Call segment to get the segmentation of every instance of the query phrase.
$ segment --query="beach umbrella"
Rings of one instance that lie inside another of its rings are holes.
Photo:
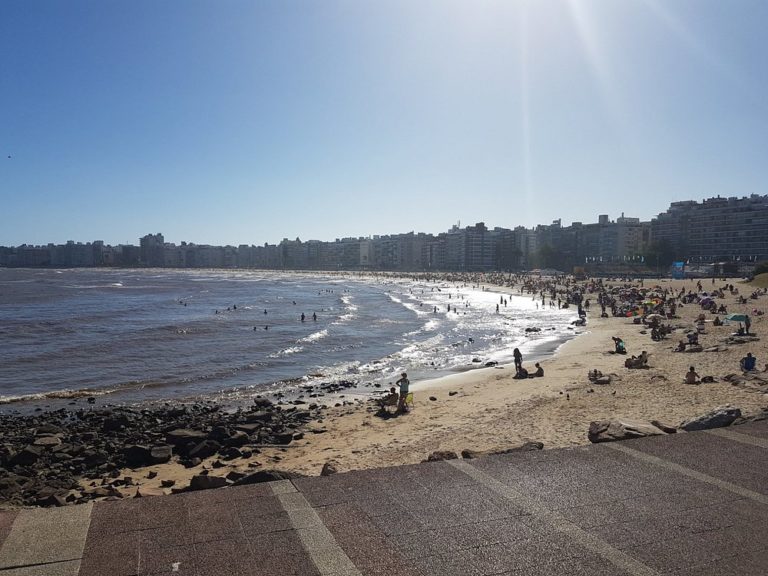
[[[646,320],[652,320],[650,321],[657,320],[663,320],[666,318],[665,317],[659,314],[648,314],[650,315],[646,316]]]
[[[746,322],[748,316],[744,314],[740,314],[734,313],[732,314],[728,314],[725,318],[726,320],[738,322]]]
[[[707,297],[705,298],[704,298],[700,301],[700,305],[705,306],[706,306],[714,302],[713,298]]]

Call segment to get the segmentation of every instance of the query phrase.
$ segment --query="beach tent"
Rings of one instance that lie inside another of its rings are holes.
[[[727,320],[737,322],[746,322],[748,317],[744,314],[732,313],[734,314],[729,314],[724,318]]]

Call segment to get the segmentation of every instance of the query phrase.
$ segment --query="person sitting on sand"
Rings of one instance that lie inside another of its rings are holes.
[[[700,383],[699,381],[700,377],[695,371],[694,367],[690,366],[689,370],[686,374],[685,379],[685,384],[696,384]]]
[[[614,341],[615,349],[615,353],[618,354],[626,354],[626,349],[624,341],[619,337],[614,336],[612,339]]]
[[[527,379],[529,376],[528,370],[521,366],[515,376],[513,376],[513,379]]]
[[[714,326],[720,326],[723,324],[718,315],[714,320],[713,323]]]
[[[539,363],[535,363],[536,371],[532,374],[529,376],[534,377],[543,377],[544,375],[544,371],[542,367],[541,367]]]
[[[685,352],[686,348],[686,343],[682,340],[680,340],[677,346],[673,351],[676,352]]]
[[[388,406],[394,406],[398,405],[399,401],[399,395],[396,390],[395,387],[391,387],[388,394],[379,399],[379,403],[380,407],[384,408]]]
[[[748,353],[745,357],[741,359],[740,364],[742,371],[746,372],[750,371],[754,371],[756,367],[756,357],[753,356],[752,353]]]

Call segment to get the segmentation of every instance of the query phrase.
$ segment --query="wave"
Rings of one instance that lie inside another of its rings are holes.
[[[297,343],[309,343],[317,341],[322,339],[328,336],[328,329],[324,329],[317,332],[315,332],[305,337],[298,340]]]
[[[293,346],[291,347],[285,348],[269,355],[268,358],[279,358],[295,354],[303,351],[304,347],[302,346]]]
[[[78,389],[74,390],[68,389],[53,391],[42,393],[36,393],[13,396],[0,396],[0,405],[28,401],[37,401],[49,399],[77,399],[85,397],[90,397],[106,395],[118,391],[115,389]]]

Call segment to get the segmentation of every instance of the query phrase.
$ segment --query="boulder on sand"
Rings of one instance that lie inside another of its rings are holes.
[[[741,417],[741,409],[728,406],[723,406],[715,409],[708,413],[683,422],[680,426],[681,429],[688,431],[693,431],[710,429],[728,426],[733,423],[736,419]]]
[[[622,419],[620,420],[611,420],[593,421],[590,425],[588,433],[588,439],[593,443],[605,442],[659,435],[665,435],[664,431],[651,424],[646,422]]]

